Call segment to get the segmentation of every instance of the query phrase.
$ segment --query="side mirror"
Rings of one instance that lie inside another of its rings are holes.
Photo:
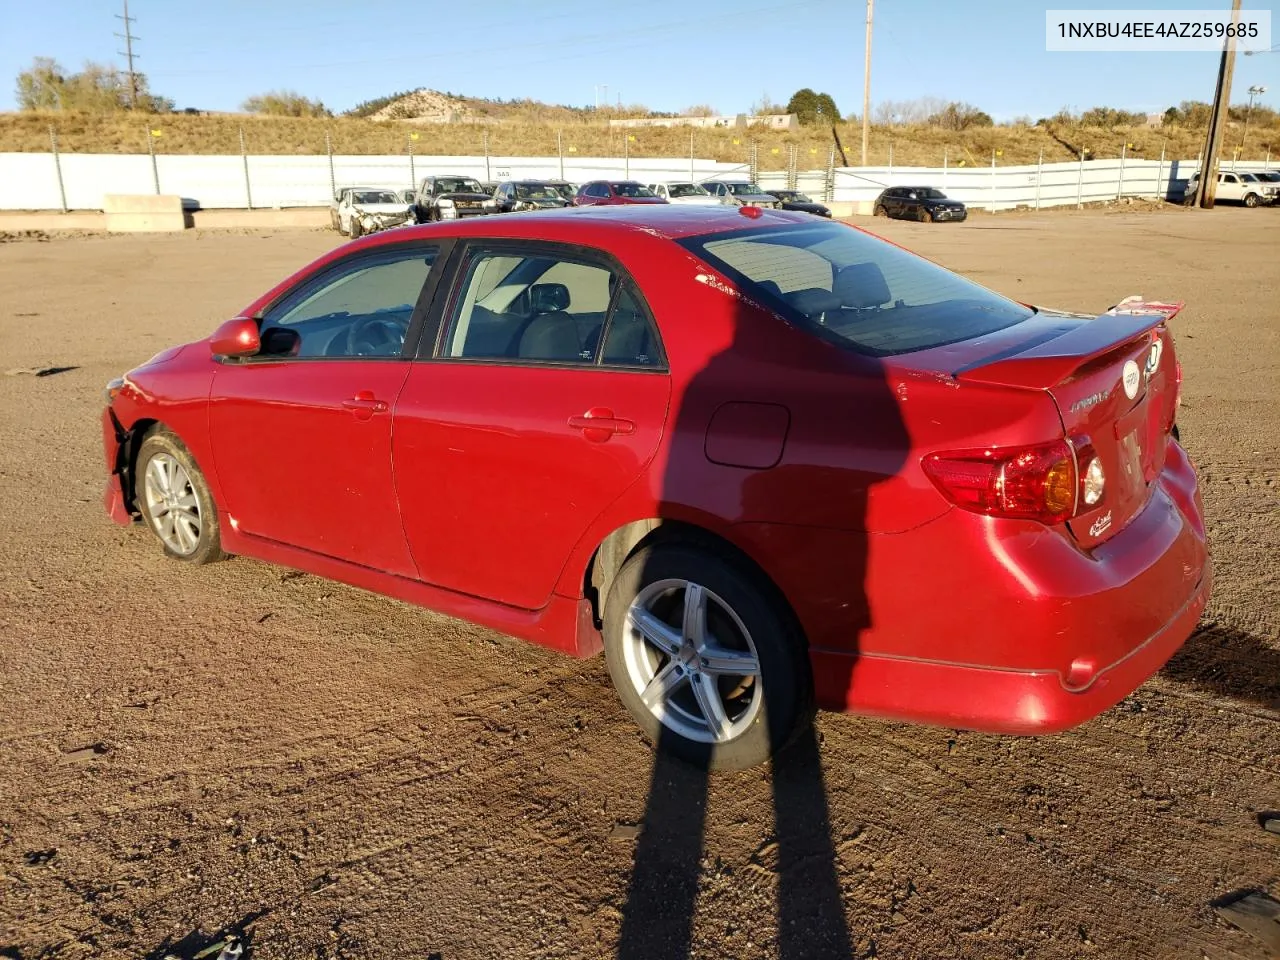
[[[258,353],[261,346],[258,325],[253,319],[238,317],[223,323],[210,337],[210,352],[215,356],[229,358],[239,358],[252,356]]]

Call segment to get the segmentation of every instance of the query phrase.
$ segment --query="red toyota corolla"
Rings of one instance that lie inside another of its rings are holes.
[[[668,204],[668,200],[658,196],[646,186],[636,181],[625,180],[621,181],[598,180],[584,183],[580,186],[573,201],[574,206],[643,205],[653,205]]]
[[[1178,307],[1130,300],[1095,317],[1024,307],[861,230],[794,212],[676,206],[551,211],[534,218],[479,218],[383,232],[336,249],[253,302],[208,339],[168,350],[109,385],[104,422],[110,516],[124,524],[140,517],[172,557],[198,563],[243,553],[405,599],[582,657],[603,650],[618,695],[649,736],[716,767],[742,767],[767,759],[809,721],[811,706],[999,733],[1055,733],[1107,710],[1156,671],[1192,631],[1210,590],[1210,567],[1196,476],[1175,432],[1180,375],[1167,322]]]

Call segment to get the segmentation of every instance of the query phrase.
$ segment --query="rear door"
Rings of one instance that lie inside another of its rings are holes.
[[[551,243],[476,242],[463,249],[451,297],[439,297],[437,346],[414,365],[395,409],[394,453],[397,488],[406,535],[422,578],[432,584],[528,610],[545,605],[570,553],[589,525],[641,475],[656,452],[664,426],[671,384],[657,333],[644,301],[622,267],[598,251]]]

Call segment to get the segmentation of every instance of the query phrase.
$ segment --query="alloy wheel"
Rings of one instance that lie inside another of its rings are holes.
[[[176,458],[166,453],[157,453],[148,461],[143,481],[143,491],[151,524],[157,535],[168,548],[178,555],[187,556],[195,552],[199,545],[202,529],[200,503],[187,471]]]
[[[663,579],[647,585],[634,599],[627,612],[623,650],[626,673],[645,707],[659,721],[674,732],[698,743],[723,744],[745,732],[758,718],[763,701],[760,679],[760,662],[754,642],[738,615],[717,595],[696,582],[680,579]]]

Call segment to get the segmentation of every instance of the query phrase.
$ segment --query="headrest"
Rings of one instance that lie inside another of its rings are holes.
[[[849,308],[865,308],[878,306],[889,302],[892,297],[882,272],[877,264],[868,262],[848,265],[839,270],[836,276],[833,292],[838,296],[843,306]]]
[[[566,310],[570,304],[570,294],[566,285],[558,283],[542,283],[533,285],[529,290],[530,309],[531,313],[545,313]]]
[[[817,317],[827,312],[838,310],[841,305],[840,297],[830,291],[819,288],[810,288],[791,292],[784,295],[786,302],[800,313],[810,318]]]

